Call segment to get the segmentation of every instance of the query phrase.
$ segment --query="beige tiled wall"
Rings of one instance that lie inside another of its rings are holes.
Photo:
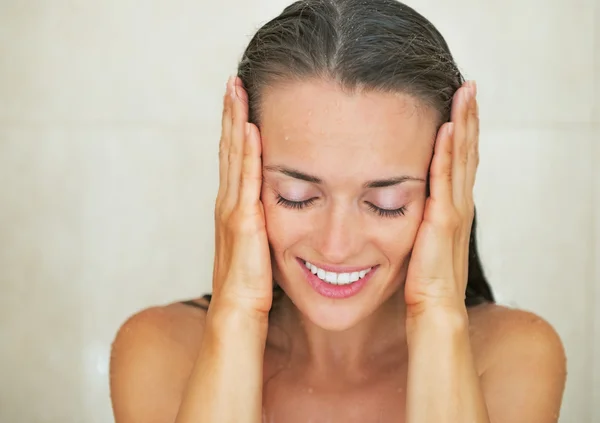
[[[221,97],[225,83],[252,32],[289,2],[284,0],[215,2],[177,0],[161,2],[58,0],[51,2],[0,1],[0,323],[0,422],[106,422],[111,420],[107,374],[110,343],[121,321],[144,306],[195,296],[209,289],[212,263],[212,208],[217,186],[217,142],[219,135]],[[476,190],[483,261],[501,302],[534,310],[554,324],[565,342],[569,359],[569,377],[561,422],[600,422],[600,363],[600,311],[593,305],[600,302],[600,90],[600,0],[513,0],[501,2],[423,0],[409,3],[431,19],[444,34],[468,78],[478,79],[482,114],[481,163]]]
[[[592,149],[592,160],[594,164],[593,185],[593,203],[592,210],[594,214],[594,250],[593,266],[595,271],[590,283],[590,295],[593,299],[594,303],[592,307],[594,318],[592,324],[594,332],[591,336],[594,341],[594,346],[592,352],[594,358],[593,367],[594,372],[592,405],[593,411],[593,422],[600,422],[600,0],[596,0],[595,9],[595,51],[594,55],[595,59],[594,76],[593,84],[595,88],[595,97],[593,118],[594,138]]]

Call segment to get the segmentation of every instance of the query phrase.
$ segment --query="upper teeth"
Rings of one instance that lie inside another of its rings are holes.
[[[310,263],[305,261],[305,266],[314,274],[319,278],[324,281],[332,284],[339,285],[343,285],[352,283],[358,280],[363,278],[371,269],[371,267],[360,271],[348,273],[337,273],[328,271],[321,269]]]

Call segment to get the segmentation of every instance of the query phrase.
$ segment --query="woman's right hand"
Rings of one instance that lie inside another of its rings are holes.
[[[267,237],[263,205],[260,199],[262,180],[261,143],[260,134],[257,126],[248,122],[248,96],[239,77],[231,77],[227,84],[222,121],[222,133],[219,146],[220,182],[215,208],[215,230],[216,244],[213,274],[213,294],[212,305],[229,309],[233,308],[260,318],[267,316],[272,304],[272,273],[269,247]]]

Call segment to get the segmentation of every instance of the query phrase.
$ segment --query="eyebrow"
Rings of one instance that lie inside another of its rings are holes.
[[[265,166],[266,171],[281,173],[292,178],[316,184],[322,184],[323,182],[322,178],[307,174],[298,170],[282,166],[273,166]],[[424,179],[407,175],[368,181],[363,184],[363,188],[382,188],[397,185],[407,181],[416,181],[426,183]]]

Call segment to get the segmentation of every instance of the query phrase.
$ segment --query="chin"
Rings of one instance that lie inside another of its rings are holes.
[[[310,279],[312,275],[304,270],[301,265],[296,269],[292,269],[285,275],[278,271],[274,272],[281,287],[289,299],[303,316],[313,324],[327,331],[339,332],[351,329],[367,318],[398,290],[400,284],[387,284],[386,290],[381,290],[381,284],[386,276],[378,266],[374,269],[372,274],[364,278],[361,283],[347,288],[331,287],[321,285],[315,286],[315,281]]]
[[[299,311],[309,320],[315,325],[327,331],[336,332],[342,332],[350,329],[356,326],[368,316],[372,313],[362,308],[360,304],[355,306],[338,304],[332,304],[326,300],[313,303],[303,304],[305,307],[298,306]]]
[[[367,302],[358,298],[349,300],[335,300],[323,297],[317,293],[308,291],[294,284],[302,281],[289,281],[293,286],[289,286],[288,283],[282,283],[281,287],[300,314],[306,319],[316,326],[324,330],[335,332],[340,332],[350,329],[355,326],[373,312],[366,309]]]

